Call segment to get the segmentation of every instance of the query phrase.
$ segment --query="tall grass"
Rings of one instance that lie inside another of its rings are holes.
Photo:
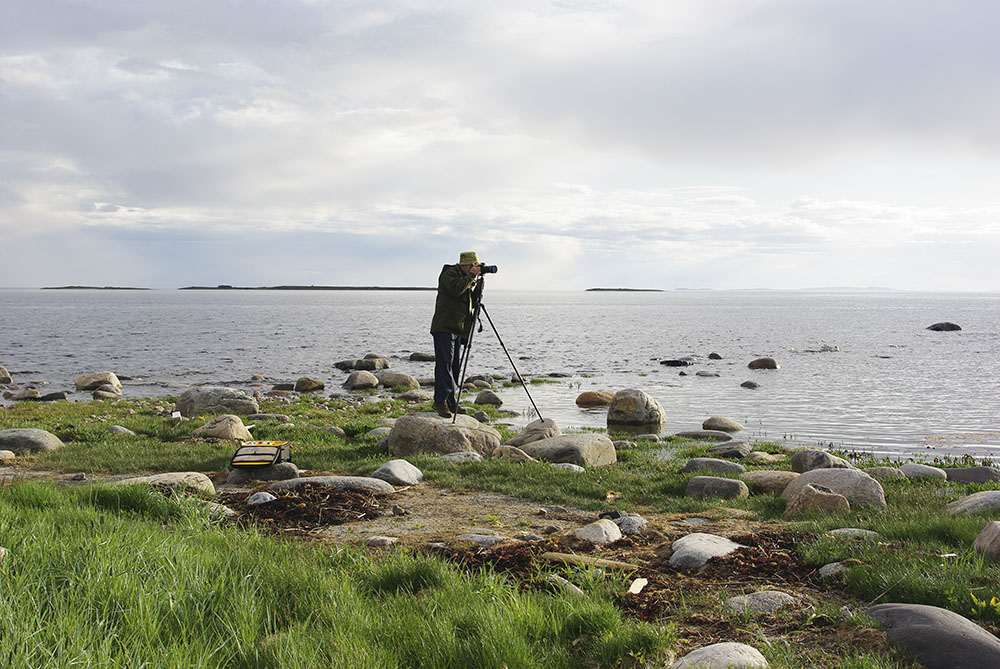
[[[10,552],[0,563],[0,665],[7,667],[538,667],[568,667],[590,662],[610,666],[636,655],[654,655],[672,642],[671,634],[644,624],[626,622],[607,601],[524,592],[493,573],[465,575],[438,559],[401,553],[375,562],[365,553],[274,540],[246,530],[216,526],[196,504],[177,497],[165,498],[143,486],[60,489],[49,483],[27,482],[0,489],[0,544]]]

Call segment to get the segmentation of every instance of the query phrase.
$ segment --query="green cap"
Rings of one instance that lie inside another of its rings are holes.
[[[477,253],[473,251],[466,252],[462,252],[460,255],[459,265],[474,265],[479,264]]]

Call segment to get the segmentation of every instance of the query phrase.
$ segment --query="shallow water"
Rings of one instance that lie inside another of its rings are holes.
[[[1000,294],[749,292],[513,292],[489,290],[483,303],[519,371],[528,378],[556,372],[570,375],[553,384],[528,385],[540,413],[563,427],[605,426],[605,411],[577,409],[574,398],[582,391],[641,388],[662,403],[668,418],[665,433],[698,428],[707,416],[723,415],[743,422],[749,437],[891,454],[915,453],[925,457],[1000,454]],[[72,379],[104,368],[139,379],[125,382],[126,396],[176,395],[191,384],[222,384],[250,389],[250,376],[263,373],[271,383],[311,376],[326,381],[331,393],[345,377],[332,363],[374,352],[389,356],[395,369],[424,377],[433,375],[433,364],[408,362],[409,352],[434,350],[428,330],[434,302],[434,292],[356,291],[117,291],[0,289],[0,361],[22,385],[29,381],[47,382],[43,392],[73,389]],[[485,329],[474,337],[469,373],[512,374],[512,367],[485,317]],[[519,386],[500,391],[506,407],[519,415],[510,422],[521,425],[534,417],[531,402]],[[760,356],[775,356],[782,368],[775,371],[749,371],[747,363]],[[664,367],[658,360],[694,355],[699,362],[688,368]],[[940,320],[960,323],[961,332],[930,332],[925,327]],[[746,379],[761,384],[755,391],[739,387]],[[698,371],[717,373],[718,377],[695,376]],[[706,358],[714,351],[722,360]]]

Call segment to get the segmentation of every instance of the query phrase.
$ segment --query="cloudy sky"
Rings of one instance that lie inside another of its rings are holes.
[[[434,285],[440,266],[470,248],[501,269],[490,285],[513,289],[580,289],[589,287],[788,288],[844,286],[997,291],[1000,283],[1000,42],[996,38],[1000,7],[994,0],[502,0],[0,0],[0,286],[123,285],[169,288],[195,284]]]

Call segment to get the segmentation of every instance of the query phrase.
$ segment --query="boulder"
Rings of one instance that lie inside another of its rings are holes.
[[[383,372],[376,375],[382,385],[387,388],[401,388],[418,389],[420,385],[419,381],[411,375],[401,372]]]
[[[746,389],[756,389],[760,387],[758,383],[754,381],[749,380],[741,383],[740,386]]]
[[[400,416],[393,427],[388,437],[388,450],[392,455],[404,457],[417,454],[443,454],[472,451],[489,458],[495,449],[501,444],[502,438],[498,431],[467,415],[459,414],[452,418],[445,419],[433,413],[422,413]]]
[[[220,386],[204,386],[186,390],[179,396],[175,409],[185,417],[193,417],[201,415],[220,414],[251,415],[259,412],[259,406],[256,400],[243,391]]]
[[[117,393],[121,394],[122,386],[120,380],[115,374],[109,371],[103,371],[78,377],[75,381],[76,391],[90,390],[94,390],[104,385],[110,385],[115,388]]]
[[[52,451],[65,445],[56,435],[44,430],[35,428],[14,428],[0,431],[0,449],[8,450],[19,455],[43,451]]]
[[[251,481],[271,481],[295,479],[299,477],[298,467],[292,462],[281,462],[274,465],[266,467],[242,468],[236,468],[230,471],[225,482],[232,485],[241,485]]]
[[[607,519],[602,519],[595,522],[577,529],[570,533],[573,537],[596,544],[602,544],[611,543],[622,538],[622,533],[618,525],[612,521]]]
[[[342,386],[349,390],[359,390],[376,388],[379,384],[378,378],[369,371],[358,370],[351,372]]]
[[[41,398],[41,394],[36,388],[29,388],[12,395],[12,399],[16,401],[39,401]]]
[[[434,362],[436,359],[434,354],[430,353],[416,352],[410,353],[409,359],[410,361],[419,362]]]
[[[743,473],[739,477],[752,488],[761,492],[771,494],[781,494],[790,482],[799,476],[798,473],[780,470],[775,471],[767,470],[761,470]]]
[[[492,458],[498,459],[514,463],[536,462],[536,460],[519,448],[505,444],[498,447],[493,453]]]
[[[688,473],[696,471],[707,471],[715,473],[722,473],[739,474],[746,471],[745,467],[737,463],[725,460],[714,458],[705,458],[697,457],[689,459],[681,470],[681,473]]]
[[[953,502],[945,506],[945,510],[952,515],[962,515],[985,512],[994,512],[1000,510],[1000,490],[990,490],[971,494]]]
[[[928,330],[941,332],[946,331],[961,331],[962,329],[959,325],[951,322],[939,322],[925,328]]]
[[[278,490],[291,489],[308,484],[317,484],[343,490],[354,490],[389,493],[394,492],[393,486],[387,482],[376,478],[356,476],[312,476],[276,482],[269,485],[269,489]]]
[[[947,480],[947,473],[942,469],[924,464],[912,463],[908,463],[898,467],[907,479],[922,479]]]
[[[614,396],[612,393],[603,391],[585,391],[576,397],[576,403],[579,408],[596,408],[609,406]]]
[[[217,417],[194,430],[193,435],[198,437],[211,438],[236,441],[249,441],[254,438],[237,415],[227,414]]]
[[[943,468],[949,481],[954,481],[972,483],[981,483],[1000,482],[1000,471],[997,467],[983,466],[960,468]]]
[[[522,444],[520,447],[526,454],[536,459],[556,463],[570,463],[585,467],[603,466],[615,463],[617,459],[614,443],[605,435],[593,433],[562,435]]]
[[[623,535],[628,536],[640,534],[648,521],[644,518],[636,514],[630,514],[628,515],[611,519],[619,528]]]
[[[705,565],[709,559],[729,554],[743,546],[728,539],[720,536],[703,533],[692,533],[677,540],[671,545],[673,552],[669,560],[670,564],[679,567],[691,569],[697,569]]]
[[[247,504],[252,505],[259,505],[268,503],[277,499],[278,498],[274,495],[265,491],[261,491],[251,494],[247,500]]]
[[[885,480],[897,478],[905,478],[905,476],[901,470],[897,467],[885,466],[874,466],[863,469],[863,471],[878,480]]]
[[[846,497],[818,484],[808,484],[803,487],[794,495],[788,498],[784,516],[789,517],[815,511],[834,513],[846,512],[850,510],[850,505]]]
[[[634,389],[625,389],[617,392],[613,397],[608,409],[607,422],[609,429],[613,426],[639,426],[653,428],[649,431],[659,432],[667,420],[664,410],[657,401],[642,390]]]
[[[108,432],[112,434],[117,434],[129,436],[136,436],[135,432],[129,429],[122,426],[116,425],[112,425],[108,427]]]
[[[124,485],[138,484],[156,486],[165,486],[172,489],[187,489],[210,495],[214,495],[216,491],[214,485],[209,477],[199,472],[172,472],[140,477],[129,478],[118,481],[117,484]]]
[[[876,620],[886,632],[889,640],[906,654],[928,669],[984,668],[997,666],[1000,655],[1000,639],[966,618],[949,610],[927,605],[898,603],[887,603],[865,608],[865,613]]]
[[[825,451],[814,449],[804,449],[793,454],[790,460],[790,464],[792,471],[802,473],[816,469],[827,468],[845,468],[852,469],[855,467],[845,460],[829,453]]]
[[[751,447],[744,442],[734,441],[723,443],[709,449],[708,453],[714,457],[723,458],[742,459],[751,453]]]
[[[728,432],[737,432],[743,430],[745,426],[734,420],[720,416],[714,416],[704,420],[702,427],[705,430],[714,430]]]
[[[325,383],[319,380],[309,377],[301,377],[295,382],[294,391],[299,392],[310,392],[322,390],[325,388]]]
[[[757,465],[767,465],[783,461],[788,457],[782,454],[774,454],[761,451],[751,451],[745,455],[744,459],[748,464]]]
[[[58,391],[56,392],[48,393],[40,396],[38,399],[43,402],[50,402],[54,401],[67,400],[69,396],[69,391]]]
[[[527,443],[552,437],[561,436],[562,433],[556,423],[551,419],[538,419],[526,425],[518,435],[508,441],[507,445],[519,447]]]
[[[503,403],[499,396],[493,391],[488,389],[484,389],[477,394],[474,400],[474,404],[481,405],[489,405],[498,407],[502,405]]]
[[[670,665],[669,669],[765,669],[769,667],[767,660],[759,651],[748,645],[735,642],[725,642],[714,644],[697,649]]]
[[[13,382],[13,380],[7,369],[0,365],[0,384],[9,384]]]
[[[770,357],[763,357],[751,361],[748,365],[748,369],[761,370],[776,370],[780,368],[780,366],[774,358]]]
[[[676,433],[674,436],[699,441],[710,441],[727,442],[732,440],[731,435],[726,432],[715,430],[691,430]]]
[[[395,459],[387,462],[370,474],[374,478],[383,480],[395,486],[411,486],[416,485],[424,481],[424,476],[420,470],[406,460],[402,459]]]
[[[835,469],[827,468],[808,471],[801,474],[789,483],[783,492],[782,497],[787,501],[792,500],[806,485],[815,484],[828,489],[834,493],[844,496],[850,504],[851,508],[866,507],[887,508],[883,489],[877,481],[860,470],[854,469]]]
[[[433,400],[433,393],[418,389],[414,389],[403,392],[396,396],[396,398],[402,400],[410,402],[424,402]]]
[[[742,480],[707,476],[695,476],[689,480],[685,490],[685,496],[694,497],[707,497],[728,499],[745,498],[749,496],[749,489]]]
[[[1000,559],[1000,522],[996,521],[990,521],[983,530],[977,537],[973,545],[973,549],[985,554],[994,559]]]

